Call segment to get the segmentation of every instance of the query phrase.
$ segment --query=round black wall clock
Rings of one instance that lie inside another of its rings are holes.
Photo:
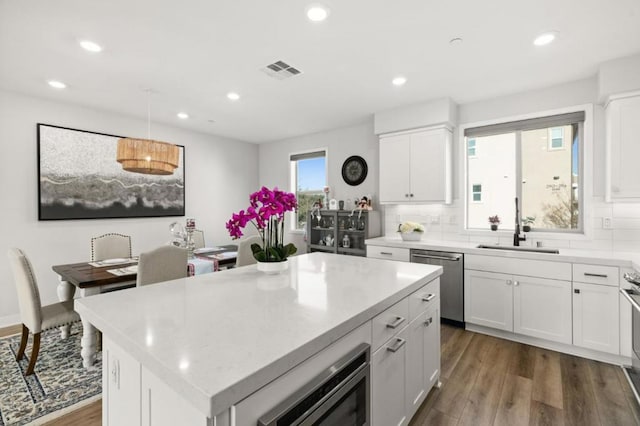
[[[366,178],[368,170],[367,163],[362,157],[358,156],[350,156],[344,161],[342,168],[342,177],[346,183],[352,186],[356,186],[362,183]]]

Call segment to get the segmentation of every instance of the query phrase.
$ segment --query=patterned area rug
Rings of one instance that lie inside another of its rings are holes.
[[[60,333],[58,329],[49,330],[42,333],[40,351],[33,376],[24,377],[27,368],[31,349],[32,337],[30,337],[24,357],[19,363],[14,359],[19,348],[20,336],[16,335],[0,339],[0,426],[23,425],[31,422],[38,423],[44,420],[45,415],[47,420],[57,416],[50,414],[71,406],[92,399],[96,399],[101,393],[102,352],[98,352],[98,358],[94,368],[88,370],[83,368],[80,353],[80,341],[82,334],[82,323],[77,323],[72,326],[70,338],[64,340],[60,340]]]

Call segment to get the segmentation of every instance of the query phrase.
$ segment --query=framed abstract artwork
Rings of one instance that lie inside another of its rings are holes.
[[[44,124],[38,124],[38,174],[39,220],[99,219],[114,218],[185,216],[185,200],[184,147],[180,146],[180,162],[172,175],[155,175],[136,173],[125,171],[116,160],[117,143],[121,136],[111,135]]]

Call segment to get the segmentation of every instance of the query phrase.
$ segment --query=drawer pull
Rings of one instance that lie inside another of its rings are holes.
[[[397,316],[395,320],[391,323],[387,324],[387,328],[395,329],[401,324],[405,321],[405,318],[400,316]]]
[[[390,256],[394,254],[390,252],[380,252],[381,255],[386,255]]]
[[[429,326],[433,321],[433,317],[429,317],[424,323],[425,326]]]
[[[603,274],[589,273],[585,272],[584,275],[589,277],[606,278],[609,276],[607,274]]]
[[[434,299],[437,296],[434,294],[429,294],[426,296],[422,296],[422,301],[424,302],[428,302]]]
[[[387,347],[387,350],[394,353],[398,351],[406,342],[406,340],[401,338],[396,338],[396,342],[394,345],[390,346]]]
[[[506,285],[511,285],[513,283],[512,280],[506,280]]]

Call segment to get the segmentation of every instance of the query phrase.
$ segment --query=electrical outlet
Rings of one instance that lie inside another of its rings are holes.
[[[456,215],[451,215],[449,218],[449,224],[455,224],[457,223],[457,219]]]
[[[433,224],[439,224],[440,222],[440,216],[430,216],[430,223]]]
[[[602,228],[605,229],[612,229],[612,218],[610,217],[604,217],[602,220]]]

